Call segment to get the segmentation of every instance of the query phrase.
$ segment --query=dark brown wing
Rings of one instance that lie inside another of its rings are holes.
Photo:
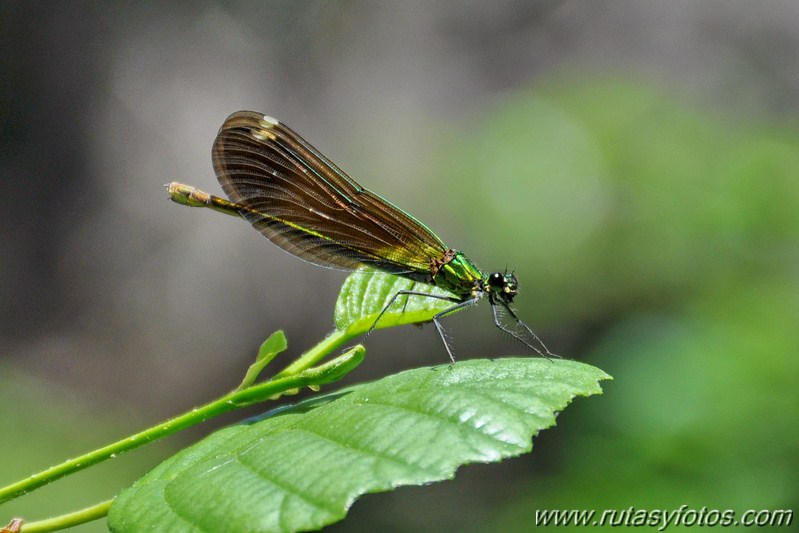
[[[433,260],[440,260],[447,248],[425,225],[377,195],[363,188],[298,135],[275,119],[254,112],[240,111],[230,116],[220,129],[213,146],[213,163],[219,183],[232,202],[248,207],[241,215],[271,241],[293,255],[321,266],[350,270],[365,266],[421,280],[428,280]]]

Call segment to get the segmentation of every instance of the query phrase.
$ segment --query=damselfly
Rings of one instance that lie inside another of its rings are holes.
[[[213,164],[218,180],[229,200],[210,195],[187,185],[172,183],[167,186],[171,199],[184,205],[208,208],[245,219],[271,241],[289,253],[316,265],[343,270],[374,269],[438,287],[452,293],[449,297],[407,290],[396,293],[375,320],[374,325],[400,295],[450,300],[453,305],[435,315],[432,319],[450,358],[455,361],[439,319],[489,298],[495,325],[543,356],[554,356],[528,326],[519,319],[511,304],[518,291],[518,282],[513,272],[484,272],[463,253],[447,246],[426,225],[381,197],[362,187],[291,129],[273,118],[249,111],[241,111],[229,116],[220,129],[213,146]]]

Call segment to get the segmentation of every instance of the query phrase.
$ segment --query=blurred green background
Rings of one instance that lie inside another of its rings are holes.
[[[534,453],[502,464],[464,467],[454,481],[364,497],[332,531],[530,531],[536,509],[624,509],[628,508],[799,509],[799,30],[799,5],[788,0],[765,2],[362,2],[142,4],[4,2],[0,8],[2,55],[2,244],[0,313],[0,485],[210,400],[238,383],[261,340],[282,327],[295,356],[331,330],[333,304],[344,274],[307,265],[272,246],[244,223],[169,203],[161,185],[174,179],[218,192],[210,162],[210,145],[225,116],[241,108],[262,111],[287,122],[363,184],[408,210],[487,270],[514,269],[520,281],[519,312],[555,352],[596,365],[614,376],[603,396],[577,400],[553,428],[536,437]],[[205,425],[0,507],[0,523],[17,514],[36,519],[106,499],[173,451],[235,417]],[[399,328],[370,336],[366,362],[348,380],[361,382],[409,367],[441,363],[447,359],[433,328]],[[461,359],[526,352],[494,331],[488,308],[482,307],[446,321]],[[101,523],[77,531],[103,531]]]

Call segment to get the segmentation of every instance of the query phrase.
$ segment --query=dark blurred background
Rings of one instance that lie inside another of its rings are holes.
[[[1,297],[0,302],[0,485],[210,400],[237,384],[263,338],[284,328],[295,356],[332,330],[332,308],[344,274],[300,262],[266,241],[242,221],[169,203],[162,184],[177,179],[217,193],[210,157],[211,140],[227,115],[242,108],[265,112],[289,124],[362,183],[411,212],[488,271],[513,267],[521,283],[519,313],[557,353],[598,366],[614,376],[603,396],[577,400],[535,443],[535,453],[497,465],[465,467],[454,481],[364,497],[334,531],[529,531],[537,509],[664,508],[799,509],[799,2],[783,1],[630,2],[626,1],[197,2],[193,4],[80,2],[4,2],[0,5]],[[0,523],[17,514],[37,519],[106,499],[176,449],[231,418],[202,426],[0,507]],[[432,327],[377,331],[369,340],[367,360],[347,381],[369,380],[410,367],[446,362],[445,353]],[[526,353],[494,330],[487,305],[447,320],[457,355],[464,358]],[[78,529],[102,532],[102,523]]]

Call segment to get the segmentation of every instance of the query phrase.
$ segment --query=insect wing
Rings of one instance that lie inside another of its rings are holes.
[[[217,177],[224,191],[232,201],[247,208],[240,213],[268,239],[290,253],[312,263],[326,267],[353,270],[364,266],[419,279],[429,274],[431,262],[442,257],[447,248],[427,227],[413,217],[358,184],[292,130],[270,117],[247,111],[240,111],[230,116],[220,129],[213,146],[213,162]]]

